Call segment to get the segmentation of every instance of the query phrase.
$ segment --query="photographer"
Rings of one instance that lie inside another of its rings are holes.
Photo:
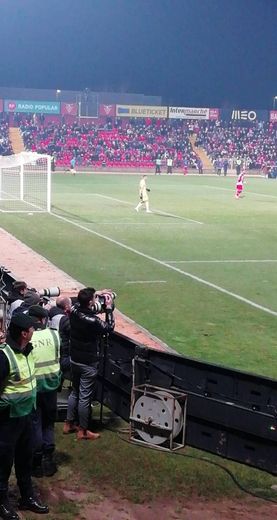
[[[35,291],[37,290],[31,289],[27,289],[25,294],[24,299],[21,304],[16,307],[13,312],[12,315],[14,315],[22,313],[26,314],[31,306],[41,304],[41,299],[39,293]]]
[[[27,285],[25,281],[14,281],[12,285],[12,289],[9,294],[8,296],[9,310],[9,316],[11,317],[15,309],[23,303],[28,289]]]
[[[90,417],[92,400],[95,393],[100,354],[100,343],[102,336],[109,332],[113,331],[115,323],[113,313],[113,295],[105,291],[101,297],[104,301],[104,309],[106,313],[106,321],[101,320],[96,314],[99,310],[96,299],[100,293],[96,293],[95,288],[86,288],[80,290],[77,297],[78,303],[74,306],[70,315],[71,334],[70,339],[70,349],[72,376],[72,383],[73,389],[69,397],[67,416],[63,430],[64,434],[76,432],[78,440],[96,440],[100,435],[91,431],[88,429]],[[76,425],[75,421],[78,415],[78,421]]]

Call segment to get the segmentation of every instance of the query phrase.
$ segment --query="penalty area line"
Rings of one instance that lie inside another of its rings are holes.
[[[269,308],[263,306],[253,301],[243,297],[239,295],[220,286],[210,282],[204,279],[182,270],[168,263],[158,259],[150,255],[144,253],[138,250],[116,240],[108,236],[102,234],[86,227],[86,226],[79,224],[67,218],[57,214],[51,212],[50,215],[58,219],[100,238],[139,256],[155,263],[170,270],[180,274],[184,276],[197,282],[207,286],[240,301],[266,313],[277,317],[277,312]]]
[[[153,209],[152,210],[151,212],[158,215],[158,214],[171,217],[189,222],[197,223],[198,224],[203,225],[203,222],[184,217],[170,213],[159,210]],[[93,195],[110,200],[117,202],[119,202],[133,207],[133,204],[127,201],[104,195],[97,193],[93,193]]]

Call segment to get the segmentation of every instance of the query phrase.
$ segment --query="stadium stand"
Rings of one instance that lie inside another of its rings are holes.
[[[204,163],[204,169],[209,171],[215,163],[220,166],[226,158],[233,169],[238,158],[250,169],[260,170],[265,174],[275,168],[277,163],[277,123],[254,122],[244,126],[237,122],[211,121],[133,119],[101,118],[92,123],[56,121],[46,121],[40,117],[22,116],[18,122],[26,150],[55,155],[56,166],[69,168],[71,159],[76,157],[76,167],[103,167],[123,169],[142,168],[154,168],[156,158],[160,157],[165,161],[167,157],[173,157],[174,168],[197,168],[199,159]],[[7,122],[2,122],[1,131],[2,139],[5,143],[5,154],[9,149]]]
[[[9,127],[8,123],[5,118],[1,118],[3,119],[0,119],[0,155],[11,155],[13,152],[9,136]]]
[[[235,160],[235,158],[240,157],[250,169],[262,169],[266,167],[273,167],[277,161],[277,125],[273,123],[257,122],[247,126],[238,126],[238,123],[217,121],[218,122],[201,122],[197,134],[196,145],[204,148],[212,161],[226,157]]]
[[[14,127],[10,127],[9,130],[9,136],[12,148],[12,149],[15,154],[23,152],[25,149],[24,144],[19,128]]]
[[[45,126],[38,126],[26,120],[20,127],[26,150],[55,154],[57,166],[69,166],[72,156],[76,157],[77,166],[101,166],[127,168],[137,167],[154,168],[155,158],[173,156],[175,167],[182,167],[185,161],[189,167],[196,167],[197,157],[192,148],[189,138],[188,127],[178,122],[173,123],[166,121],[154,121],[146,119],[123,121],[116,119],[96,124],[81,124],[77,122],[72,125],[50,123]]]

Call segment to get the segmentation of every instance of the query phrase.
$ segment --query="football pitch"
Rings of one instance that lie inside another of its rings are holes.
[[[137,213],[134,209],[138,201],[139,175],[99,174],[78,174],[53,174],[52,191],[53,214],[1,214],[1,226],[85,285],[111,288],[117,293],[116,306],[131,318],[183,355],[271,377],[277,377],[277,339],[276,335],[277,299],[277,181],[248,177],[243,199],[235,200],[235,177],[177,176],[148,176],[147,184],[150,189],[150,215],[143,211]]]

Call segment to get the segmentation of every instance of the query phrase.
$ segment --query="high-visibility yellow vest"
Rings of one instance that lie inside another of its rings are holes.
[[[0,409],[10,407],[10,417],[21,417],[29,414],[36,405],[36,382],[33,352],[32,350],[27,357],[22,352],[14,352],[12,348],[7,344],[2,344],[0,347],[1,351],[5,354],[9,362],[10,372],[6,382],[4,388],[0,389]]]
[[[46,328],[46,329],[34,331],[31,342],[32,342],[35,365],[35,374],[37,381],[37,392],[45,392],[57,389],[60,385],[60,378],[61,374],[60,367],[60,338],[58,332],[52,329]]]

